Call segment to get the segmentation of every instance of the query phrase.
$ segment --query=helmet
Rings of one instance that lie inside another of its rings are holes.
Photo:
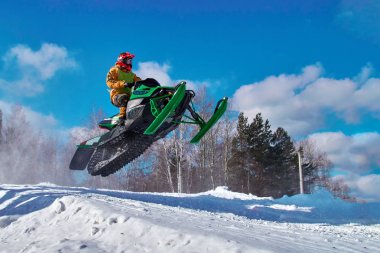
[[[128,52],[122,52],[124,53],[120,53],[119,57],[117,59],[116,65],[120,66],[119,67],[128,71],[131,71],[132,67],[132,60],[135,56],[132,54]]]

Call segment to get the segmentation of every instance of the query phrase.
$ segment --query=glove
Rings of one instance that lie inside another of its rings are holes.
[[[124,83],[125,88],[131,88],[131,89],[135,86],[136,82],[126,83],[128,82]]]

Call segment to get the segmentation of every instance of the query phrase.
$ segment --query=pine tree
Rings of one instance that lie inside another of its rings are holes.
[[[248,186],[250,178],[249,172],[247,170],[248,163],[249,158],[248,147],[248,119],[241,112],[238,117],[237,130],[237,135],[233,138],[231,148],[232,157],[228,160],[228,179],[229,177],[228,185],[231,190],[235,191],[244,192],[248,192]]]
[[[262,117],[261,113],[258,113],[253,120],[253,122],[249,125],[248,138],[248,143],[250,158],[250,166],[249,170],[254,179],[250,181],[251,185],[248,187],[252,190],[250,192],[254,194],[259,196],[263,196],[265,187],[265,172],[270,164],[269,154],[271,135],[270,125],[268,120],[264,121]]]
[[[293,142],[287,132],[281,127],[272,133],[269,121],[263,119],[260,113],[256,115],[251,124],[248,124],[247,118],[241,113],[238,118],[237,133],[232,142],[232,157],[228,162],[230,182],[229,186],[233,190],[252,193],[258,196],[267,196],[280,197],[286,194],[291,196],[299,192],[299,179],[297,163],[297,153]]]
[[[266,180],[268,183],[265,185],[270,188],[266,190],[272,195],[270,196],[276,197],[280,197],[284,195],[293,195],[299,192],[298,189],[299,176],[297,166],[297,155],[296,150],[292,141],[289,135],[283,128],[280,127],[272,134],[270,154],[271,164],[270,169],[267,171]]]

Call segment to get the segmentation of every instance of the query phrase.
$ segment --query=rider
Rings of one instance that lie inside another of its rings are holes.
[[[136,81],[140,81],[142,79],[132,72],[132,60],[134,57],[134,55],[128,52],[122,52],[119,56],[114,66],[108,71],[106,82],[107,86],[111,89],[110,94],[111,101],[113,105],[120,108],[119,118],[123,120],[126,116],[126,107],[129,100],[131,94],[131,90],[134,85]]]

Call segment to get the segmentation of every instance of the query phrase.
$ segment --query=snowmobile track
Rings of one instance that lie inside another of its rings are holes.
[[[156,140],[155,136],[148,136],[143,134],[130,131],[125,132],[116,138],[105,143],[98,147],[92,157],[88,166],[88,171],[92,176],[100,175],[104,177],[114,173],[141,155]]]

